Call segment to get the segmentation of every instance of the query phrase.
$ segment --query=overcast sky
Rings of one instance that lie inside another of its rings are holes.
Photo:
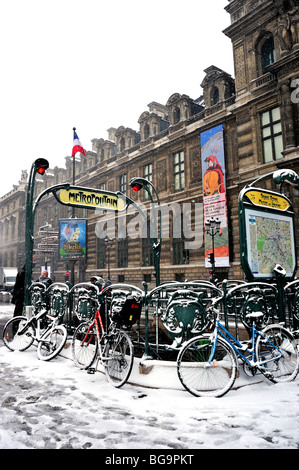
[[[138,119],[153,100],[164,105],[173,93],[185,94],[196,100],[202,93],[201,83],[205,75],[203,70],[213,64],[234,76],[231,41],[221,32],[230,24],[230,16],[224,9],[229,0],[151,0],[83,0],[3,0],[0,4],[0,38],[1,44],[0,107],[1,157],[0,196],[6,195],[20,179],[22,170],[29,169],[36,158],[46,158],[52,167],[65,165],[65,157],[71,154],[74,126],[85,149],[92,150],[92,138],[108,138],[107,128],[123,126],[139,131]]]

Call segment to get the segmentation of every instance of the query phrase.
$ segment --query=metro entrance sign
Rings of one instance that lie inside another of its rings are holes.
[[[58,197],[60,202],[63,204],[73,206],[87,208],[99,208],[107,210],[118,211],[124,210],[126,206],[126,200],[118,194],[107,191],[98,191],[93,189],[75,186],[70,186],[69,188],[61,190]]]
[[[41,192],[33,204],[33,198],[36,173],[43,174],[49,166],[48,160],[42,159],[37,159],[32,165],[27,188],[26,223],[25,248],[26,248],[25,291],[24,305],[28,305],[29,299],[29,288],[31,283],[34,234],[34,223],[36,211],[39,203],[43,197],[51,193],[59,203],[74,207],[80,207],[92,209],[100,208],[104,210],[119,211],[125,210],[130,205],[135,206],[147,223],[149,229],[150,227],[147,215],[137,203],[127,196],[119,192],[100,191],[96,189],[75,186],[68,183],[59,184],[50,187]],[[161,230],[160,237],[150,235],[154,259],[156,285],[160,285],[160,262],[161,240]],[[155,187],[147,180],[143,178],[133,178],[130,183],[134,192],[138,182],[138,190],[142,187],[148,192],[153,208],[154,206],[151,191],[149,187],[153,188],[158,200],[159,211],[161,220],[160,202]],[[49,232],[49,226],[43,226],[41,233]]]
[[[239,216],[240,238],[241,264],[248,281],[273,279],[276,275],[274,269],[277,264],[281,266],[285,271],[285,278],[293,279],[297,268],[294,219],[294,210],[291,202],[287,197],[282,194],[260,188],[253,188],[254,184],[268,176],[268,174],[247,186],[240,192],[239,199]],[[284,181],[291,182],[287,177],[287,170],[284,170],[284,179],[278,179],[278,172],[274,172],[273,177],[274,181],[281,183]]]

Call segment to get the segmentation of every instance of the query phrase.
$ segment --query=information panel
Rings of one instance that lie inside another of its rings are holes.
[[[276,213],[269,213],[249,208],[245,208],[245,223],[247,239],[247,244],[248,254],[247,252],[248,263],[253,277],[262,278],[267,278],[275,276],[273,270],[276,264],[280,264],[286,271],[286,277],[292,277],[296,268],[294,233],[293,220],[292,216],[278,212]]]

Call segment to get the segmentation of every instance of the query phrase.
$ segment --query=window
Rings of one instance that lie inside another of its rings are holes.
[[[173,114],[173,118],[174,124],[179,123],[181,118],[180,109],[181,108],[177,107],[174,110]]]
[[[182,239],[177,238],[173,238],[173,264],[176,265],[189,264],[189,250],[184,248],[184,240]]]
[[[128,266],[128,244],[127,239],[119,239],[118,242],[118,266],[119,268]]]
[[[143,167],[143,177],[149,181],[152,182],[152,164],[148,164]],[[144,190],[144,198],[145,200],[149,199],[149,195],[146,190],[145,192]],[[152,189],[153,188],[149,187],[150,191],[152,191]]]
[[[283,145],[282,136],[282,130],[280,112],[279,106],[261,114],[261,127],[262,137],[263,155],[265,163],[282,158]]]
[[[106,248],[104,239],[97,238],[97,268],[100,269],[104,269],[106,266]]]
[[[215,86],[212,90],[211,103],[212,105],[216,105],[219,101],[219,89],[216,87]]]
[[[175,236],[173,232],[173,264],[176,265],[189,264],[189,250],[185,248],[185,238],[183,232],[183,214],[174,215],[173,226],[176,227],[177,232],[180,226],[179,233]],[[180,232],[180,238],[177,237]]]
[[[122,174],[124,175],[120,175],[119,179],[119,183],[120,191],[124,193],[125,191],[126,193],[126,174]]]
[[[154,264],[153,257],[153,253],[152,244],[150,239],[149,237],[147,238],[142,238],[142,266],[153,266]]]
[[[144,127],[144,138],[146,139],[150,137],[150,128],[149,124],[146,123]]]
[[[185,182],[184,161],[184,152],[180,151],[182,152],[178,152],[173,155],[174,161],[174,190],[176,191],[180,191],[184,190],[185,186]]]
[[[266,73],[267,72],[266,67],[271,64],[275,61],[275,58],[274,41],[272,36],[266,39],[263,43],[261,47],[261,57],[262,73]]]

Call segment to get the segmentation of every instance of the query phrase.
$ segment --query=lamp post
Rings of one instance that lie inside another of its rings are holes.
[[[146,221],[149,230],[153,253],[156,282],[156,287],[160,285],[160,264],[161,242],[161,234],[162,222],[160,202],[156,189],[151,182],[143,178],[139,177],[135,177],[130,180],[130,185],[134,193],[143,188],[147,191],[151,202],[153,215],[154,229],[154,237],[151,236],[150,223],[147,216],[137,204],[131,199],[127,198],[127,202],[135,205],[135,206],[142,215]],[[149,352],[149,340],[148,317],[148,305],[145,301],[145,349],[143,357],[144,360],[151,359]],[[155,207],[152,195],[152,189],[156,196],[158,204],[159,209],[160,221],[160,227],[159,238],[158,235],[158,223],[156,215]],[[147,291],[147,286],[145,283],[145,288]]]
[[[38,158],[32,165],[28,182],[27,190],[26,213],[25,245],[25,251],[26,255],[25,260],[25,275],[24,306],[29,305],[29,288],[31,283],[32,269],[33,243],[34,239],[34,219],[33,200],[34,194],[35,178],[37,173],[43,175],[48,168],[49,168],[49,164],[47,160],[42,158]]]
[[[212,251],[209,255],[209,263],[210,261],[212,267],[211,276],[211,280],[214,284],[216,278],[215,275],[215,253],[214,238],[216,235],[220,230],[221,221],[212,217],[211,219],[207,219],[205,223],[205,232],[211,236],[212,240]]]
[[[108,272],[107,279],[110,280],[110,249],[112,248],[113,240],[107,236],[106,236],[104,240],[108,256]]]
[[[155,270],[154,274],[156,279],[156,286],[160,286],[160,264],[161,242],[161,228],[162,224],[160,202],[158,194],[155,187],[151,182],[144,178],[139,177],[135,177],[130,180],[130,185],[133,191],[133,192],[137,192],[141,189],[144,188],[147,192],[149,196],[152,206],[154,230],[154,237],[150,236],[151,241],[152,245],[154,261],[154,266]],[[158,204],[158,208],[160,217],[160,226],[159,237],[158,234],[158,224],[151,188],[154,192],[156,196]],[[147,221],[148,227],[150,227],[148,220]],[[152,231],[150,229],[150,234],[151,236]],[[142,211],[138,208],[141,213]]]

